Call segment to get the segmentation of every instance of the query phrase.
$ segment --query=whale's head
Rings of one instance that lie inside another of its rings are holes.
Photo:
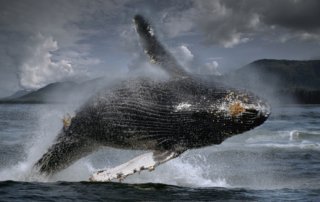
[[[248,131],[260,125],[266,121],[271,112],[270,106],[268,104],[265,100],[252,93],[245,90],[241,90],[225,87],[216,87],[212,88],[204,86],[198,85],[195,88],[191,85],[180,92],[182,98],[174,107],[174,111],[182,117],[181,120],[185,122],[181,131],[186,131],[186,134],[191,134],[185,137],[189,143],[196,147],[213,144],[219,144],[228,137]]]

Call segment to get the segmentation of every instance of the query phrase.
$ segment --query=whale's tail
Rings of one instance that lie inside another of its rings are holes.
[[[136,30],[140,38],[142,46],[146,54],[150,57],[150,62],[158,64],[173,77],[188,77],[188,75],[186,71],[180,66],[176,60],[162,45],[157,39],[155,35],[154,31],[149,23],[140,15],[136,15],[134,18],[134,22],[136,26]]]

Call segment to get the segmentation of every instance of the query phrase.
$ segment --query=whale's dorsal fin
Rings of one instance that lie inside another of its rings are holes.
[[[150,58],[151,62],[154,63],[158,64],[167,72],[172,76],[175,77],[189,77],[187,72],[180,66],[176,60],[162,45],[157,39],[152,28],[149,23],[145,20],[143,16],[137,14],[134,18],[134,22],[136,26],[136,30],[139,36],[140,36],[141,42],[145,52]]]

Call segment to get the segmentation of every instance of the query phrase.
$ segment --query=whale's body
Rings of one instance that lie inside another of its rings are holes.
[[[42,173],[52,174],[68,166],[76,160],[92,152],[101,146],[107,146],[125,149],[154,150],[163,153],[169,151],[179,154],[186,150],[220,143],[230,136],[247,131],[263,123],[269,115],[269,107],[263,100],[248,92],[227,87],[214,83],[201,82],[193,78],[181,68],[170,54],[166,52],[150,30],[149,24],[140,16],[136,16],[135,21],[145,52],[150,56],[151,60],[156,62],[172,76],[168,80],[154,80],[150,78],[141,78],[124,81],[112,88],[107,88],[102,90],[79,109],[69,126],[64,128],[58,136],[55,144],[41,158],[36,165]]]

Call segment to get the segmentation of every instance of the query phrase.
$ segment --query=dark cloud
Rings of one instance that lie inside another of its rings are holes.
[[[168,48],[173,51],[185,46],[194,54],[194,60],[198,61],[198,55],[212,68],[228,66],[240,66],[244,63],[262,57],[285,57],[298,58],[305,57],[309,58],[318,54],[320,38],[320,0],[272,0],[268,1],[260,0],[169,0],[165,1],[149,0],[119,0],[115,1],[95,0],[58,0],[54,1],[44,0],[39,0],[12,1],[0,0],[0,97],[18,89],[21,84],[25,87],[45,85],[45,81],[52,82],[67,76],[74,76],[78,74],[84,74],[88,76],[98,75],[102,72],[115,71],[120,71],[119,65],[126,67],[132,64],[131,58],[137,59],[138,41],[130,18],[138,13],[144,15],[151,21],[159,38],[168,44]],[[213,57],[222,57],[218,61],[206,59]],[[195,63],[189,62],[186,66],[191,66]],[[68,68],[72,74],[66,74]]]
[[[305,1],[297,0],[296,1],[290,0],[285,0],[281,1],[267,1],[271,2],[262,9],[263,20],[266,24],[275,25],[279,26],[298,31],[310,32],[310,33],[314,32],[319,33],[320,27],[320,11],[319,13],[320,5],[320,1],[316,0],[309,0]]]
[[[207,42],[214,44],[219,44],[225,47],[232,47],[235,45],[246,42],[269,33],[277,32],[277,37],[273,37],[271,40],[279,40],[297,38],[304,40],[308,39],[320,41],[320,37],[318,37],[320,33],[320,12],[318,12],[320,8],[320,2],[316,0],[301,1],[297,0],[287,0],[279,1],[273,0],[269,1],[259,0],[254,1],[242,0],[205,0],[199,1],[195,0],[183,10],[180,13],[172,12],[167,13],[167,27],[172,36],[176,36],[191,31],[195,32],[200,31],[204,36]]]

